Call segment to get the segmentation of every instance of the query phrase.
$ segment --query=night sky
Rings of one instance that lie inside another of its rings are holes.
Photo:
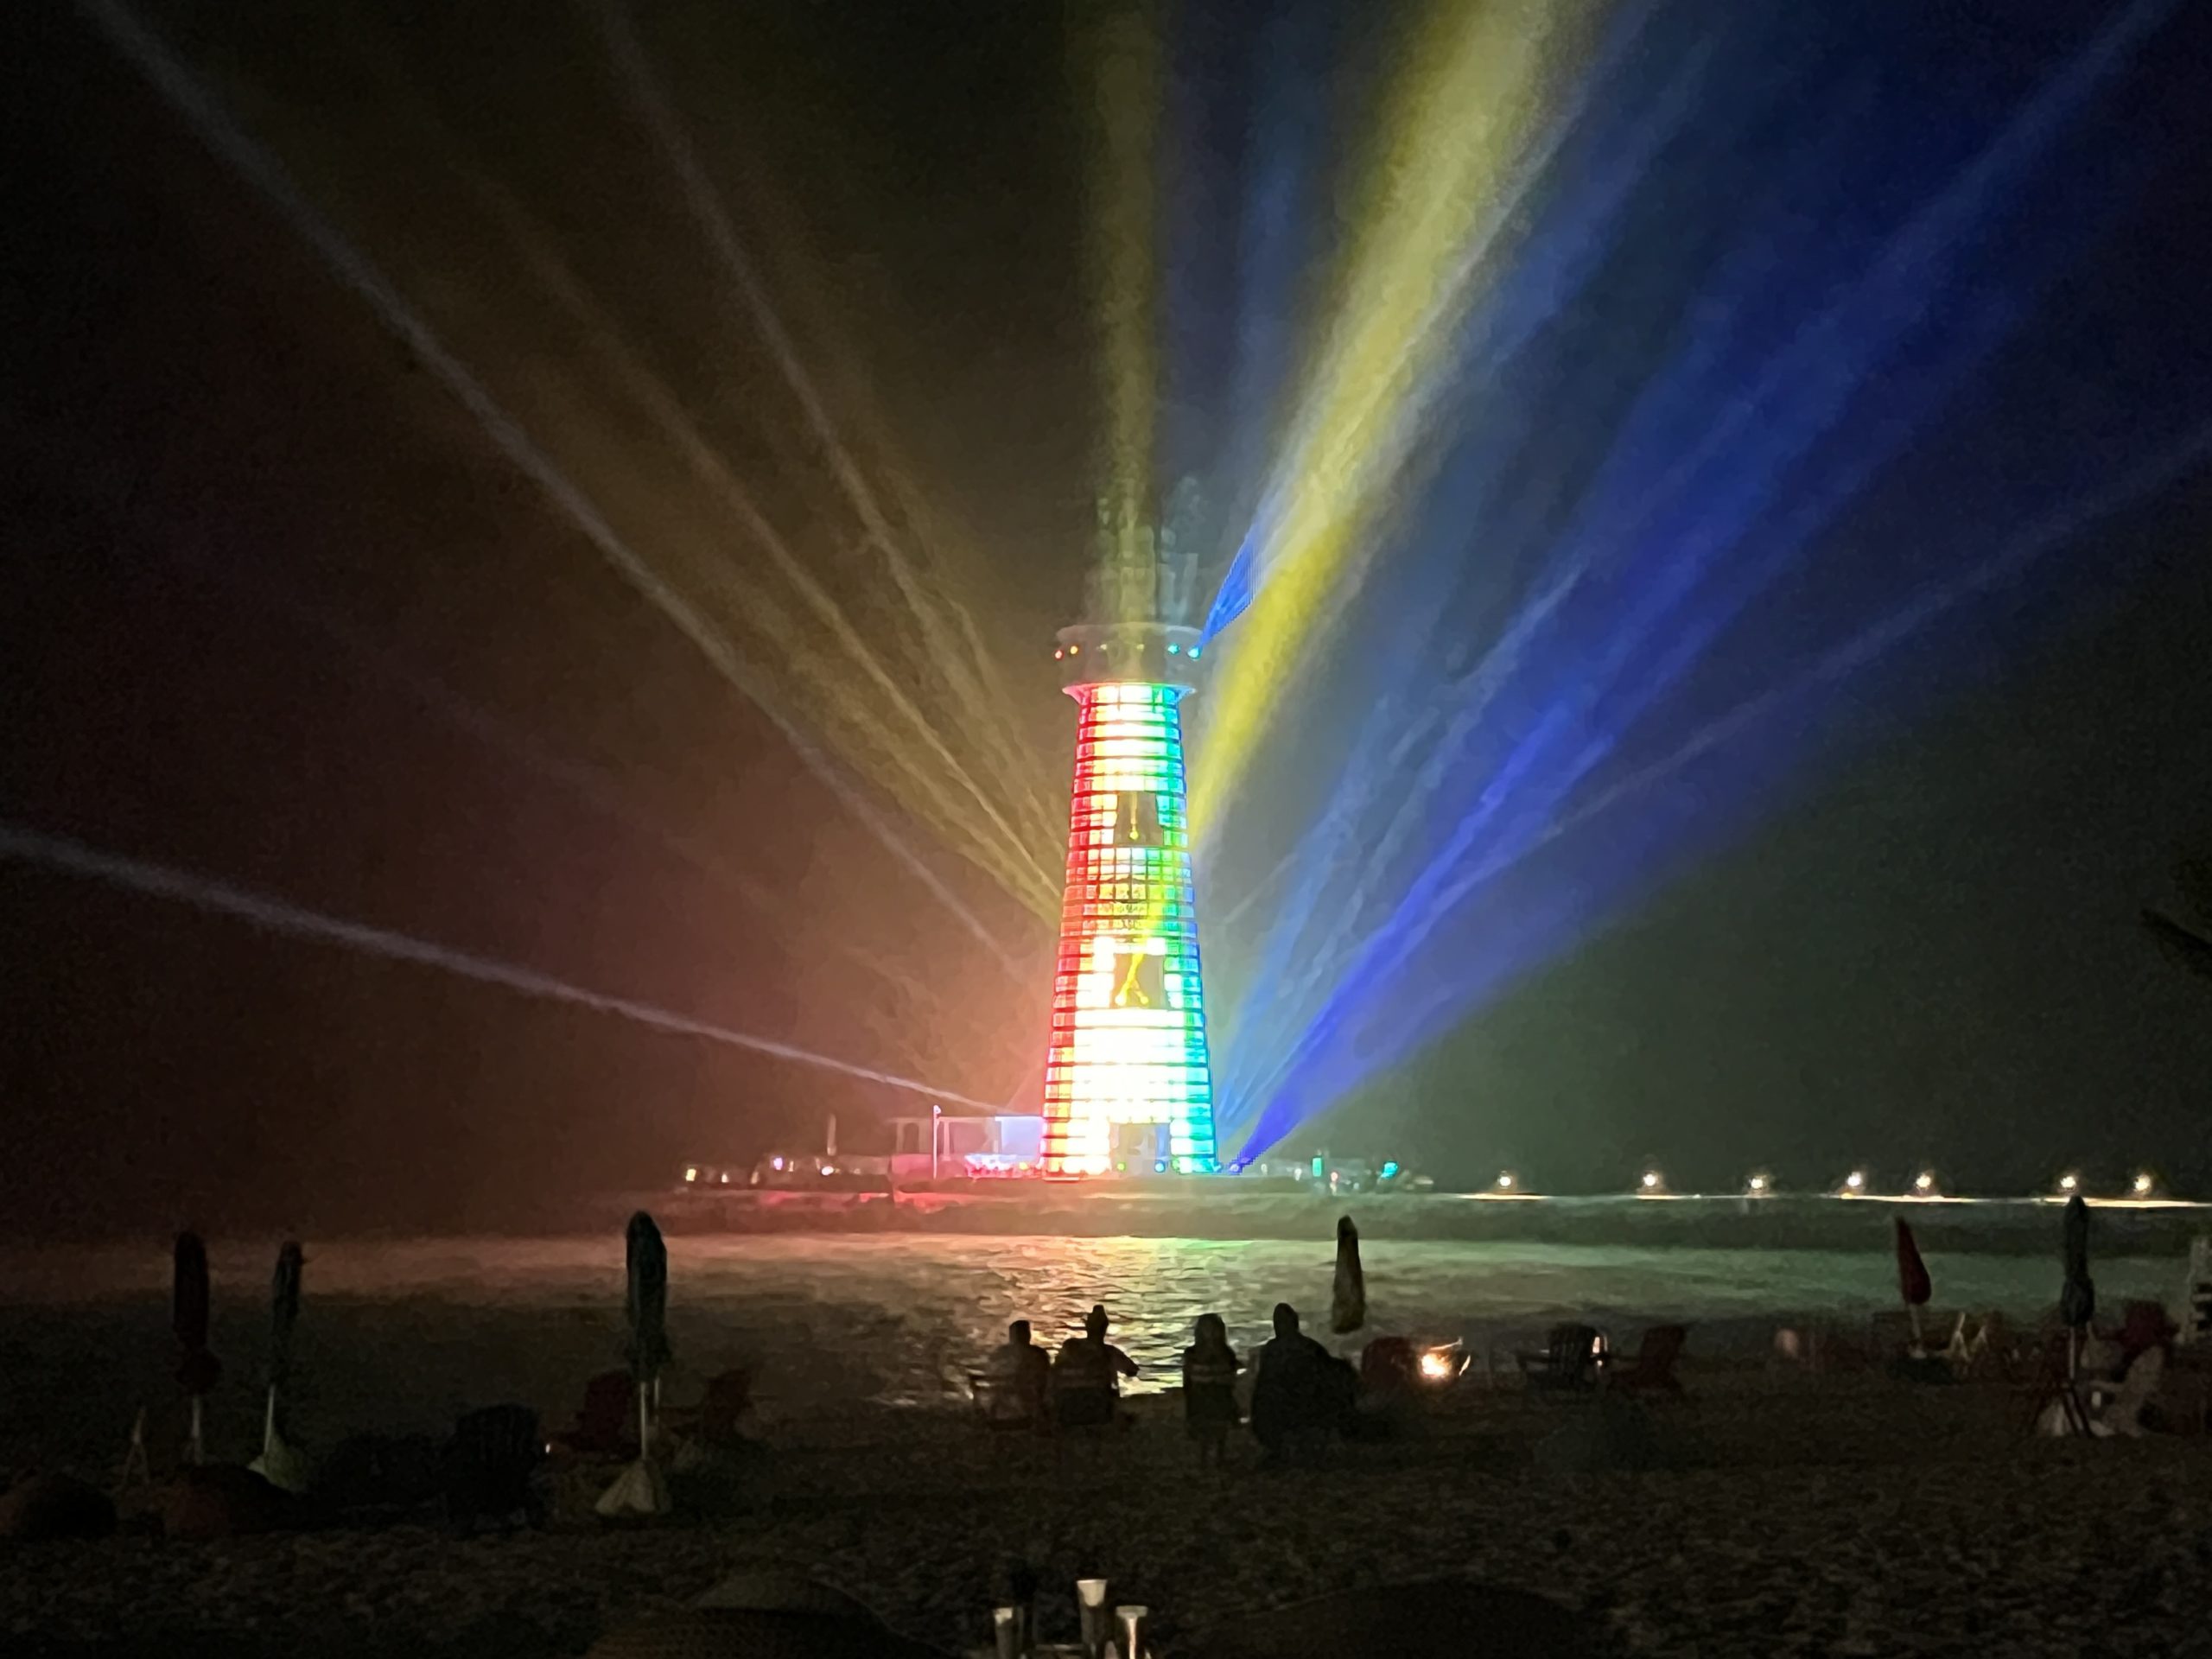
[[[9,566],[0,819],[988,1100],[1034,1097],[1051,957],[1050,926],[893,800],[876,797],[900,838],[1031,973],[1010,977],[741,696],[513,466],[441,381],[71,7],[0,15],[0,112],[7,138],[0,447]],[[1612,1187],[1654,1156],[1684,1188],[1764,1167],[1808,1185],[1862,1160],[1898,1180],[1923,1160],[1969,1186],[2020,1191],[2075,1163],[2113,1183],[2139,1164],[2212,1196],[2212,995],[2158,955],[2137,919],[2145,903],[2173,906],[2176,861],[2212,848],[2212,472],[2199,465],[2076,533],[2062,593],[1902,652],[1703,847],[1516,970],[1421,1052],[1360,1080],[1296,1136],[1479,1179],[1509,1163],[1541,1185]],[[0,868],[8,1017],[0,1026],[0,1230],[495,1225],[557,1217],[574,1196],[662,1180],[683,1157],[747,1157],[912,1106],[896,1090],[8,861]],[[1057,813],[1072,712],[1056,692],[1049,637],[1081,605],[1103,420],[1085,287],[1084,142],[1069,13],[1050,5],[639,6],[639,33],[803,355],[873,478],[903,480],[903,528],[927,520],[1004,690],[995,770]],[[618,85],[592,8],[344,4],[240,21],[213,3],[147,7],[145,16],[633,541],[696,574],[722,562],[741,593],[762,556],[612,383],[607,343],[649,366],[899,680],[970,754],[904,608],[863,556],[832,471]],[[2206,127],[2176,91],[2209,63],[2204,18],[2183,17],[2136,99],[2154,163],[2058,299],[2067,338],[2004,364],[1960,417],[1993,433],[2046,419],[2042,385],[2096,400],[2105,331],[2171,337],[2171,376],[2205,379]],[[1336,18],[1316,97],[1356,128],[1395,36]],[[1249,861],[1228,849],[1204,866],[1224,895],[1249,889],[1287,842],[1255,821]],[[1961,505],[1904,465],[1881,510],[1941,517]],[[818,695],[771,684],[766,699],[809,732],[830,718]],[[1978,51],[1995,24],[1955,6],[1942,50]],[[548,289],[547,252],[595,298],[588,317]],[[1186,77],[1236,54],[1198,29]],[[2005,48],[2029,76],[2038,48],[2028,29]]]

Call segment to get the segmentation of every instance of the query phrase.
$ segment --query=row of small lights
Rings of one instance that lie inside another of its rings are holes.
[[[1055,660],[1060,660],[1068,656],[1080,654],[1081,647],[1079,644],[1071,644],[1063,648],[1056,648],[1053,654]],[[1185,654],[1179,643],[1170,642],[1166,648],[1169,655]],[[1195,660],[1200,657],[1202,648],[1198,645],[1192,645],[1187,652],[1188,658]]]
[[[1869,1190],[1865,1171],[1853,1170],[1846,1176],[1836,1195],[1846,1197],[1866,1196]],[[1914,1178],[1910,1197],[1931,1198],[1942,1196],[1933,1172],[1923,1171]],[[2157,1188],[2156,1178],[2148,1172],[2138,1172],[2132,1179],[2129,1196],[2140,1200],[2154,1197]],[[1770,1177],[1762,1172],[1747,1178],[1745,1195],[1755,1197],[1770,1196],[1776,1190]],[[1662,1195],[1666,1190],[1663,1177],[1657,1169],[1646,1169],[1639,1178],[1640,1192]],[[2056,1184],[2057,1194],[2070,1197],[2081,1191],[2080,1177],[2071,1172],[2061,1176]],[[1500,1192],[1516,1193],[1522,1190],[1513,1172],[1501,1172],[1493,1185]],[[702,1172],[694,1165],[684,1169],[684,1181],[696,1184]],[[830,1176],[837,1172],[834,1164],[817,1165],[819,1174]],[[786,1168],[786,1160],[779,1156],[772,1159],[772,1166],[779,1173]],[[719,1173],[719,1184],[729,1183],[729,1171],[724,1170]],[[1026,1173],[1035,1166],[1025,1161],[1013,1167]],[[1165,1161],[1154,1163],[1155,1173],[1166,1171]],[[1395,1166],[1386,1166],[1383,1179],[1389,1179]],[[1126,1163],[1116,1167],[1126,1172]]]
[[[1004,1175],[1033,1173],[1042,1168],[1040,1164],[1033,1160],[1022,1160],[1010,1164],[980,1163],[973,1156],[963,1155],[962,1163],[970,1174]],[[703,1176],[709,1184],[730,1184],[730,1172],[726,1169],[720,1172],[702,1171],[698,1166],[686,1166],[683,1178],[687,1184],[700,1184]],[[797,1173],[804,1166],[779,1155],[771,1159],[771,1167],[779,1173],[789,1169]],[[832,1163],[817,1163],[815,1171],[823,1177],[837,1174],[838,1167]],[[1168,1166],[1164,1160],[1154,1163],[1155,1173],[1164,1173]],[[1127,1172],[1126,1163],[1116,1166],[1118,1170]]]
[[[1847,1175],[1838,1191],[1840,1197],[1866,1196],[1870,1190],[1865,1170],[1853,1170]],[[1931,1198],[1942,1196],[1934,1172],[1923,1171],[1915,1177],[1910,1196]],[[2148,1171],[2137,1173],[2131,1181],[2130,1196],[2139,1200],[2151,1198],[2156,1194],[2157,1181]],[[1770,1175],[1760,1173],[1751,1175],[1745,1184],[1745,1195],[1754,1197],[1769,1196],[1777,1190]],[[1638,1191],[1648,1194],[1662,1194],[1666,1190],[1663,1177],[1657,1169],[1647,1169],[1641,1174]],[[2059,1194],[2070,1197],[2081,1190],[2080,1177],[2069,1172],[2061,1176],[2056,1186]],[[1501,1172],[1495,1182],[1496,1191],[1510,1193],[1520,1192],[1517,1178],[1512,1172]]]
[[[721,1169],[717,1176],[714,1171],[703,1171],[698,1166],[686,1166],[683,1178],[688,1185],[700,1182],[703,1174],[711,1184],[730,1184],[731,1173],[728,1169]],[[770,1160],[772,1169],[780,1173],[789,1168],[796,1173],[802,1166],[795,1160],[788,1160],[780,1155]],[[836,1165],[823,1162],[816,1165],[817,1173],[823,1177],[838,1173]]]

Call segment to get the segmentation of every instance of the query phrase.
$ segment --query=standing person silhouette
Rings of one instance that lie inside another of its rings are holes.
[[[1274,1337],[1255,1352],[1251,1420],[1253,1430],[1269,1465],[1280,1464],[1295,1444],[1315,1440],[1342,1423],[1344,1389],[1337,1373],[1348,1369],[1317,1341],[1302,1334],[1298,1312],[1287,1303],[1278,1303],[1273,1312]]]

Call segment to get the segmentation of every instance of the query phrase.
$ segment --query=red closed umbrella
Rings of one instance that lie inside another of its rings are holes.
[[[1923,1350],[1923,1337],[1919,1309],[1929,1301],[1932,1293],[1932,1281],[1909,1224],[1900,1217],[1895,1219],[1895,1243],[1900,1294],[1909,1311],[1913,1328],[1913,1351],[1916,1357]]]
[[[1910,1308],[1927,1305],[1932,1294],[1932,1282],[1909,1224],[1901,1217],[1895,1219],[1895,1244],[1901,1298]]]

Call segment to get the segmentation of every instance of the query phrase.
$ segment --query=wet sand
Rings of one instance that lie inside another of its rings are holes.
[[[763,1428],[773,1457],[774,1502],[766,1512],[718,1526],[607,1530],[575,1512],[601,1474],[572,1473],[563,1514],[543,1532],[465,1541],[422,1525],[186,1545],[140,1536],[0,1551],[0,1645],[10,1652],[544,1656],[580,1651],[604,1629],[692,1597],[734,1567],[765,1560],[795,1564],[861,1596],[903,1632],[952,1651],[981,1643],[1009,1559],[1033,1559],[1047,1584],[1046,1629],[1073,1631],[1066,1585],[1092,1573],[1154,1606],[1167,1651],[1203,1656],[1208,1632],[1235,1614],[1333,1590],[1446,1574],[1534,1590],[1592,1612],[1629,1654],[2212,1653],[2201,1590],[2212,1578],[2212,1440],[2055,1443],[2021,1433],[2022,1399],[1997,1383],[1919,1389],[1868,1374],[1809,1378],[1747,1365],[1688,1370],[1691,1398],[1653,1408],[1663,1466],[1631,1472],[1548,1473],[1535,1459],[1541,1438],[1592,1407],[1463,1384],[1414,1440],[1341,1450],[1325,1468],[1269,1475],[1243,1462],[1217,1478],[1193,1470],[1171,1398],[1139,1402],[1141,1424],[1097,1465],[1057,1472],[1050,1447],[988,1434],[963,1413],[870,1407]]]

